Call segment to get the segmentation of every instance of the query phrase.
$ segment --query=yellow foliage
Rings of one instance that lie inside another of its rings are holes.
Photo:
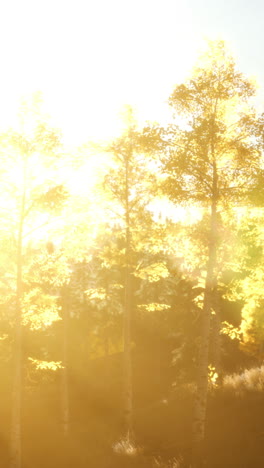
[[[156,282],[160,280],[162,278],[166,278],[169,276],[169,272],[166,266],[162,263],[155,263],[153,264],[148,266],[134,272],[134,276],[135,276],[144,280],[148,280],[150,282]]]
[[[86,289],[85,293],[89,298],[90,299],[97,299],[102,300],[106,299],[106,292],[104,288],[91,288],[87,290]]]
[[[61,319],[58,313],[60,309],[57,303],[57,297],[52,296],[44,294],[42,292],[39,288],[35,288],[28,293],[24,295],[22,302],[22,321],[23,325],[29,325],[31,329],[35,330],[52,325],[52,323]]]
[[[263,312],[262,314],[263,306],[263,291],[264,271],[258,267],[252,272],[250,276],[244,279],[237,294],[238,298],[244,301],[242,312],[241,334],[245,343],[252,340],[252,330],[254,330],[255,339],[262,341],[263,337]]]
[[[242,335],[242,331],[239,328],[235,327],[231,324],[226,321],[225,320],[222,324],[221,334],[225,334],[225,335],[229,336],[229,338],[233,340],[236,339],[240,340]]]
[[[163,311],[171,308],[170,307],[170,306],[166,304],[158,303],[150,303],[148,304],[144,304],[138,305],[138,308],[148,312]]]
[[[218,384],[218,378],[219,376],[217,372],[216,371],[215,367],[213,365],[209,364],[208,369],[208,380],[209,384],[213,387],[216,387]]]
[[[61,361],[47,361],[35,359],[29,357],[28,359],[34,364],[37,370],[50,370],[55,371],[58,369],[59,369],[63,368],[62,363]]]

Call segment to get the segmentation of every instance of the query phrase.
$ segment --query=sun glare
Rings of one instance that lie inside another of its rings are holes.
[[[185,5],[166,0],[161,8],[159,3],[139,0],[129,4],[116,0],[110,4],[105,0],[98,2],[86,2],[79,0],[73,6],[60,0],[55,2],[47,1],[40,10],[33,0],[28,0],[22,3],[15,2],[20,21],[15,20],[19,41],[15,40],[8,28],[8,22],[2,25],[1,34],[5,36],[5,52],[2,60],[6,61],[6,75],[2,76],[2,88],[0,92],[0,126],[10,123],[14,117],[18,100],[21,96],[36,90],[42,90],[47,107],[57,125],[62,128],[65,140],[70,144],[79,144],[90,139],[107,139],[118,133],[120,126],[118,114],[123,105],[128,103],[136,107],[140,119],[157,120],[167,116],[165,103],[175,82],[182,79],[186,72],[191,66],[198,47],[196,34],[192,26],[192,17],[190,9]],[[6,16],[12,18],[12,8],[7,2],[4,7]],[[35,14],[35,22],[30,20]]]
[[[247,69],[229,55],[229,42],[240,27],[238,47],[256,63],[264,57],[258,37],[259,56],[249,44],[254,33],[249,9],[255,10],[261,35],[264,4],[235,0],[228,2],[160,0],[3,0],[0,18],[1,62],[0,110],[0,368],[1,468],[132,467],[136,468],[231,467],[263,467],[264,315],[264,179],[263,140],[264,116],[250,99],[255,87],[247,79]],[[225,41],[204,41],[209,29]],[[226,37],[222,24],[230,24]]]

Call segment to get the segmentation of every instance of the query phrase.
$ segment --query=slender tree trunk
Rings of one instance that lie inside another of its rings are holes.
[[[69,384],[68,371],[69,367],[68,356],[68,347],[69,315],[69,300],[68,295],[64,287],[63,294],[63,329],[62,352],[62,365],[63,365],[61,381],[61,400],[62,418],[62,422],[64,438],[69,436]]]
[[[11,468],[21,468],[21,407],[22,385],[22,351],[21,347],[22,341],[21,312],[21,306],[20,302],[21,298],[22,281],[21,268],[21,263],[19,261],[17,275],[17,287],[16,310],[16,318],[14,339],[13,356],[14,370],[13,379],[12,402],[11,434],[11,445],[10,449],[11,465],[10,463]]]
[[[131,244],[130,221],[129,190],[129,165],[130,153],[125,161],[126,165],[125,184],[125,206],[126,228],[125,266],[124,314],[124,415],[125,431],[128,438],[133,437],[133,404],[132,375],[132,364],[131,341],[131,311],[132,291],[131,260]]]
[[[130,272],[128,268],[126,268],[125,289],[125,305],[124,328],[124,414],[125,430],[128,435],[132,435],[133,431],[133,423],[132,419],[133,415],[132,394],[132,366],[131,343],[131,283]]]
[[[21,440],[21,409],[22,387],[22,311],[21,304],[23,289],[22,266],[23,268],[23,234],[25,213],[26,195],[26,183],[27,161],[25,157],[23,172],[23,184],[21,201],[19,223],[17,243],[17,253],[16,296],[15,323],[13,354],[13,380],[12,399],[11,422],[10,447],[10,464],[11,468],[21,468],[21,459],[22,455]]]
[[[109,337],[110,335],[108,330],[107,328],[105,329],[104,344],[105,356],[107,357],[109,356],[110,348],[110,341]],[[106,274],[105,281],[105,290],[107,295],[108,295],[110,291],[109,290],[109,284],[108,277]]]
[[[200,340],[200,346],[198,358],[197,373],[197,387],[194,405],[193,430],[192,457],[192,468],[199,468],[204,466],[204,452],[205,430],[207,403],[208,383],[209,346],[210,340],[210,323],[212,299],[213,292],[216,288],[216,278],[215,274],[217,245],[217,192],[217,171],[215,162],[213,159],[213,173],[212,196],[210,223],[209,243],[208,256],[207,271],[205,287]]]
[[[105,336],[104,339],[104,345],[105,357],[108,357],[109,355],[109,340],[108,336]]]
[[[211,317],[211,328],[210,351],[210,361],[217,374],[219,379],[221,378],[221,328],[220,305],[220,299],[218,295],[217,290],[214,294],[213,307],[213,313]]]

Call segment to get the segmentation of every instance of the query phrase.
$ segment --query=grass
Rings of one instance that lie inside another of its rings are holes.
[[[164,461],[161,457],[153,458],[145,458],[143,454],[143,448],[135,444],[132,438],[128,435],[121,439],[112,446],[114,453],[118,455],[137,459],[143,462],[148,459],[148,466],[150,467],[149,463],[151,464],[151,468],[182,468],[182,459],[173,458],[169,460]]]
[[[142,453],[142,447],[136,445],[132,438],[128,433],[125,437],[116,442],[112,447],[115,454],[126,456],[132,457],[135,457]]]
[[[179,459],[174,458],[165,462],[160,458],[155,458],[153,464],[153,468],[181,468],[182,464],[182,462],[181,458]]]
[[[241,395],[247,392],[263,392],[264,388],[264,366],[258,367],[244,370],[241,374],[234,374],[225,376],[223,380],[223,387],[228,390],[232,390]]]

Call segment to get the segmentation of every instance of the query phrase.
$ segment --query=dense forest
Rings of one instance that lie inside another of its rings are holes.
[[[264,465],[263,442],[264,428],[261,410],[264,404],[264,297],[263,292],[264,270],[264,189],[264,115],[255,105],[256,84],[239,70],[224,41],[211,41],[184,83],[177,84],[168,98],[170,121],[139,124],[134,109],[128,105],[123,112],[123,133],[107,142],[90,141],[72,151],[67,150],[62,135],[43,110],[41,93],[36,93],[21,102],[16,125],[0,133],[1,168],[0,285],[0,364],[1,466],[15,468],[202,468],[259,468]]]

